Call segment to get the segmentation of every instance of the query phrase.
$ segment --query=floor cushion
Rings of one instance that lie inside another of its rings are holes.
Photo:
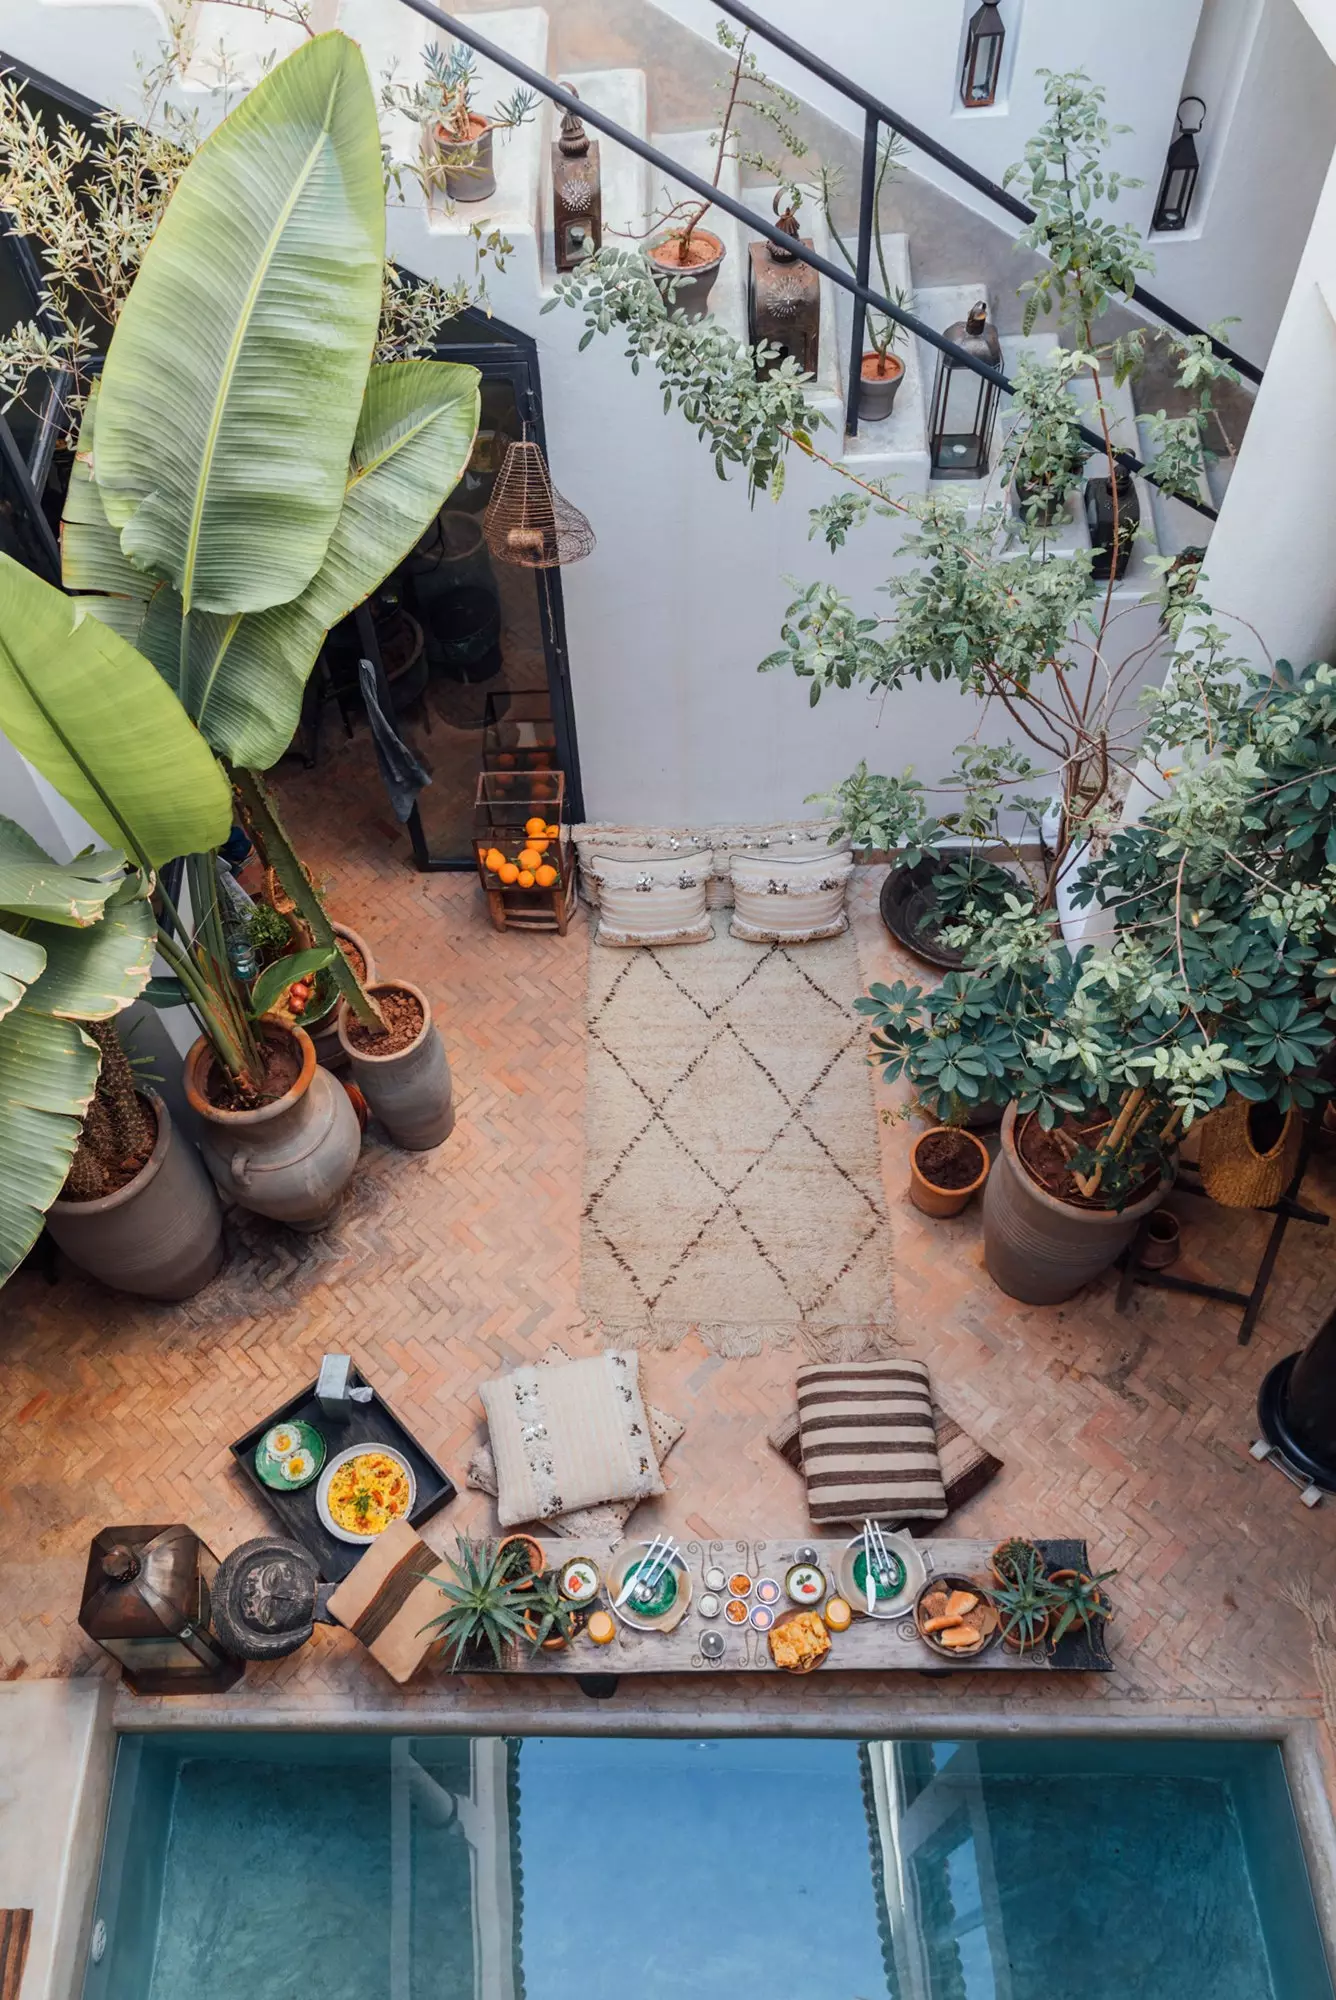
[[[497,1481],[497,1516],[503,1527],[548,1520],[577,1509],[614,1501],[637,1501],[665,1491],[639,1383],[639,1355],[610,1350],[602,1355],[556,1365],[530,1364],[481,1385]]]
[[[708,852],[661,859],[628,859],[600,854],[591,857],[586,870],[599,887],[599,920],[595,935],[597,944],[614,947],[657,946],[705,942],[714,935],[707,905],[707,886],[713,866],[713,855]]]
[[[892,1356],[863,1362],[805,1364],[797,1372],[797,1401],[803,1469],[807,1484],[809,1513],[815,1526],[877,1520],[942,1519],[948,1510],[933,1417],[927,1364],[907,1356]]]
[[[449,1575],[448,1566],[404,1520],[395,1521],[383,1531],[329,1597],[328,1614],[355,1635],[392,1679],[401,1685],[410,1679],[434,1643],[434,1635],[423,1629],[448,1606],[440,1589],[427,1579]]]
[[[616,1539],[622,1532],[639,1501],[627,1500],[574,1510],[551,1518],[545,1525],[549,1531],[565,1537],[583,1540]],[[647,1401],[645,1405],[655,1456],[661,1466],[685,1431],[681,1420]],[[495,1498],[499,1489],[491,1446],[486,1442],[476,1449],[466,1468],[466,1486]],[[541,1365],[558,1365],[570,1359],[564,1349],[554,1343],[548,1348]]]
[[[574,825],[572,833],[580,860],[581,889],[587,901],[596,907],[600,900],[599,885],[590,872],[591,859],[598,853],[625,859],[660,858],[687,855],[708,859],[707,900],[711,908],[731,906],[734,897],[730,871],[733,856],[744,853],[782,852],[798,856],[850,851],[849,836],[840,834],[835,819],[815,821],[736,823],[715,824],[704,828],[628,826],[595,822]]]
[[[979,1443],[934,1401],[932,1411],[948,1511],[953,1513],[978,1495],[1003,1468],[1003,1462]],[[803,1464],[798,1413],[794,1407],[768,1433],[769,1443],[799,1475],[803,1472]]]
[[[837,936],[848,927],[845,899],[854,864],[849,854],[831,853],[796,859],[782,854],[735,856],[731,867],[734,913],[730,928],[733,936],[750,942],[788,944],[811,942]]]

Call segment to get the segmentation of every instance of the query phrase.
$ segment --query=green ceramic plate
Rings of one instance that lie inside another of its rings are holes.
[[[884,1582],[880,1573],[874,1580],[875,1599],[879,1603],[893,1599],[903,1590],[906,1579],[905,1564],[892,1552],[888,1551],[889,1580]],[[866,1587],[867,1565],[865,1552],[860,1548],[854,1555],[852,1571],[860,1606],[866,1602]]]
[[[648,1599],[642,1600],[633,1594],[628,1600],[625,1608],[644,1619],[663,1615],[672,1608],[678,1596],[679,1580],[675,1567],[670,1564],[664,1570]],[[622,1588],[643,1567],[642,1561],[629,1564],[623,1575]]]
[[[274,1426],[261,1441],[255,1452],[255,1468],[258,1479],[272,1490],[286,1492],[299,1491],[317,1477],[326,1460],[327,1448],[323,1436],[309,1423],[298,1421]],[[309,1466],[300,1477],[292,1478],[283,1470],[286,1462],[296,1450],[309,1455]],[[290,1434],[296,1439],[292,1449],[282,1457],[276,1456],[269,1446],[279,1433]]]

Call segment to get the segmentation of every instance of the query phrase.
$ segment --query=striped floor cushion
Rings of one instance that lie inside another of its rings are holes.
[[[933,1409],[934,1423],[949,1516],[978,1495],[1003,1468],[1003,1462],[979,1443],[934,1401]],[[784,1414],[769,1431],[768,1440],[773,1449],[801,1476],[803,1465],[797,1410],[793,1408]]]
[[[865,1520],[943,1519],[948,1510],[933,1415],[927,1364],[904,1356],[871,1361],[805,1365],[797,1371],[797,1402],[803,1468],[807,1482],[809,1512],[815,1526]]]

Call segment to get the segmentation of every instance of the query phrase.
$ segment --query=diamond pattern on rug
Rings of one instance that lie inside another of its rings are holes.
[[[723,1355],[754,1353],[769,1344],[797,1344],[809,1353],[846,1359],[894,1348],[890,1229],[882,1192],[876,1118],[864,1027],[852,1008],[862,984],[852,936],[794,947],[760,946],[731,938],[721,911],[712,942],[695,946],[590,953],[586,1169],[580,1292],[587,1313],[607,1340],[671,1348],[692,1331]]]

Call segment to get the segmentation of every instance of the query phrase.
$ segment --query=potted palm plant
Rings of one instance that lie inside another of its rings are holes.
[[[454,1557],[445,1557],[447,1575],[428,1577],[446,1599],[446,1608],[423,1627],[448,1654],[449,1669],[466,1671],[490,1663],[499,1668],[505,1667],[514,1647],[526,1639],[525,1612],[530,1599],[511,1574],[502,1550],[494,1542],[460,1537]]]

